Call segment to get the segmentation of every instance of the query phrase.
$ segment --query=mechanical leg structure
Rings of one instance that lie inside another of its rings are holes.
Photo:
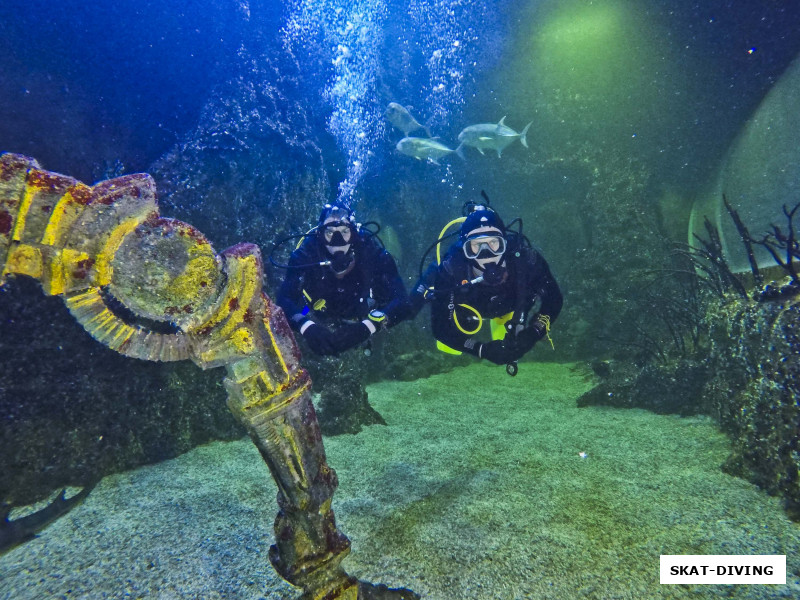
[[[310,393],[311,380],[299,364],[300,354],[282,311],[262,291],[263,265],[257,246],[243,243],[216,254],[206,238],[191,225],[159,216],[154,182],[147,174],[129,175],[88,186],[72,178],[42,170],[32,158],[7,153],[0,157],[0,285],[12,274],[37,278],[46,294],[62,296],[70,312],[97,341],[120,353],[140,359],[166,361],[189,359],[203,368],[225,366],[229,408],[249,432],[277,483],[279,511],[275,524],[275,543],[270,550],[270,560],[282,577],[303,590],[303,598],[319,600],[382,598],[409,599],[418,597],[408,590],[391,590],[349,577],[340,564],[350,551],[350,540],[337,529],[330,501],[338,484],[335,472],[328,466]]]

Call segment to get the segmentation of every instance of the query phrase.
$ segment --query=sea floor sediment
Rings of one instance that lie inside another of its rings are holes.
[[[503,369],[477,364],[414,382],[384,382],[368,387],[370,401],[388,424],[369,426],[359,434],[325,438],[328,459],[341,481],[333,502],[338,524],[354,543],[345,568],[358,578],[412,589],[429,600],[713,598],[771,599],[800,597],[800,526],[787,518],[779,499],[719,470],[729,453],[729,442],[709,418],[658,415],[642,410],[576,406],[575,399],[592,385],[587,375],[576,364],[521,363],[518,377],[508,377]],[[0,599],[113,598],[288,600],[299,595],[272,570],[267,557],[277,507],[274,484],[255,447],[248,440],[204,445],[173,460],[104,478],[83,503],[30,541],[0,557]],[[659,585],[660,554],[786,554],[788,584],[781,586]]]

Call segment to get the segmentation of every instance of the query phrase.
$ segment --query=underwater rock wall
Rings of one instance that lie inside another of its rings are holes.
[[[266,259],[273,243],[291,233],[302,231],[315,222],[321,205],[329,199],[330,188],[321,146],[326,136],[323,121],[316,122],[298,89],[297,66],[289,56],[254,55],[243,49],[239,51],[238,71],[212,94],[194,131],[149,169],[158,185],[162,213],[191,223],[206,235],[218,250],[244,241],[259,244]],[[283,273],[267,266],[268,293],[273,293]]]
[[[0,295],[0,339],[0,355],[4,368],[0,374],[0,465],[0,502],[17,506],[37,501],[64,485],[86,485],[114,472],[170,458],[212,439],[232,439],[244,435],[227,409],[220,370],[202,371],[190,363],[152,364],[120,356],[94,342],[66,311],[61,300],[43,297],[37,284],[16,278]],[[197,128],[150,169],[158,183],[159,203],[163,215],[188,221],[209,237],[217,250],[245,241],[259,243],[266,258],[273,242],[290,232],[303,231],[316,217],[320,203],[327,199],[329,184],[318,141],[324,126],[316,129],[294,86],[290,59],[278,62],[266,56],[252,56],[242,49],[237,72],[208,101]],[[268,267],[268,293],[273,294],[281,273]]]
[[[703,390],[704,403],[733,441],[733,452],[725,467],[727,471],[749,479],[770,493],[782,495],[793,518],[800,519],[800,298],[796,297],[785,301],[756,303],[740,300],[712,307],[707,316],[709,331],[711,376]]]
[[[540,210],[538,216],[550,229],[544,251],[549,262],[562,265],[557,271],[560,284],[566,294],[564,311],[554,329],[560,341],[555,356],[568,360],[578,357],[596,356],[625,350],[619,342],[631,336],[631,329],[641,306],[636,300],[655,265],[664,261],[664,234],[659,231],[659,214],[657,205],[649,200],[648,187],[649,174],[644,166],[635,160],[610,151],[603,156],[581,149],[569,163],[582,166],[589,184],[585,196],[576,198],[574,206],[568,209],[576,218],[567,219]],[[562,207],[552,207],[556,211],[565,211]]]
[[[227,408],[221,369],[203,371],[189,362],[153,363],[127,358],[95,342],[71,316],[60,298],[44,296],[38,283],[25,277],[11,280],[0,294],[0,338],[5,342],[0,345],[0,445],[0,505],[20,506],[38,501],[64,486],[86,486],[109,474],[171,458],[213,439],[234,439],[245,435]]]
[[[771,494],[783,496],[791,518],[800,519],[800,298],[763,302],[728,297],[723,301],[709,302],[703,318],[703,341],[693,356],[678,357],[673,354],[661,362],[652,362],[638,367],[630,363],[597,361],[592,367],[600,379],[599,384],[579,399],[579,405],[608,405],[623,408],[643,408],[661,413],[706,414],[715,418],[732,441],[732,453],[722,468],[728,473],[748,479]]]

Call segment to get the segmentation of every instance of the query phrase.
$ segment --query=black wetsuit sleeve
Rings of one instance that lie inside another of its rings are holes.
[[[539,297],[541,301],[539,314],[546,315],[550,318],[550,322],[553,323],[560,313],[563,305],[563,296],[557,283],[551,272],[548,263],[541,255],[537,255],[534,268],[535,274],[531,279],[532,289],[533,295]]]
[[[381,250],[375,259],[376,265],[374,287],[375,298],[378,304],[377,308],[387,315],[387,326],[391,327],[409,317],[410,307],[408,295],[393,258],[386,250]]]
[[[412,319],[416,317],[430,298],[429,288],[433,288],[436,276],[437,266],[434,262],[425,271],[417,282],[409,295],[410,309],[409,319]]]
[[[303,313],[306,308],[305,299],[303,295],[303,288],[305,279],[306,269],[297,267],[300,265],[309,264],[310,259],[301,248],[292,252],[289,262],[289,267],[277,295],[276,302],[283,310],[291,326],[296,330],[305,319]]]

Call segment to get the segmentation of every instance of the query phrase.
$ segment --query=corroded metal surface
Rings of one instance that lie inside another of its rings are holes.
[[[68,177],[42,170],[32,158],[6,153],[0,159],[0,285],[10,276],[24,275],[39,280],[45,294],[62,296],[72,314],[95,339],[125,356],[160,361],[189,359],[203,368],[225,366],[229,408],[249,432],[278,485],[279,512],[275,524],[276,539],[269,556],[277,571],[289,582],[303,589],[304,599],[415,598],[413,592],[371,586],[347,575],[340,564],[350,551],[350,541],[337,529],[330,501],[338,484],[335,472],[327,465],[322,439],[310,395],[311,380],[299,364],[300,354],[282,311],[262,291],[263,268],[259,249],[252,244],[239,244],[217,255],[206,238],[191,225],[159,216],[154,182],[147,174],[130,175],[88,186]]]

